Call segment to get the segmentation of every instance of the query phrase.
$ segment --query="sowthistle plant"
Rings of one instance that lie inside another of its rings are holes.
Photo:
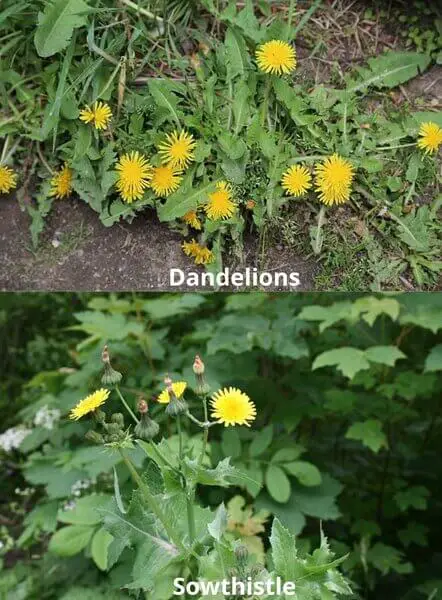
[[[175,425],[178,441],[176,451],[170,437],[163,437],[159,442],[160,426],[150,414],[149,403],[144,396],[138,396],[135,414],[119,387],[123,376],[111,366],[109,352],[106,346],[102,354],[104,368],[101,388],[80,401],[71,411],[70,419],[91,418],[92,428],[86,433],[86,438],[112,452],[118,452],[135,486],[129,506],[125,508],[116,476],[114,505],[110,509],[96,508],[103,517],[103,526],[109,535],[107,568],[117,561],[125,548],[135,548],[137,553],[132,571],[132,579],[124,587],[141,590],[152,594],[145,597],[171,598],[179,577],[181,582],[235,580],[249,586],[260,581],[261,589],[271,590],[278,580],[295,582],[297,600],[334,598],[351,592],[348,582],[336,568],[346,557],[335,559],[322,532],[320,548],[309,554],[297,550],[295,537],[275,517],[269,539],[271,550],[265,565],[239,541],[228,535],[227,511],[222,502],[215,511],[200,505],[197,499],[198,485],[228,487],[246,476],[230,464],[230,457],[224,458],[214,467],[206,460],[211,427],[251,426],[256,417],[256,406],[246,393],[232,386],[212,393],[205,377],[205,365],[200,357],[196,356],[193,365],[201,415],[193,414],[185,397],[187,386],[185,381],[174,381],[167,375],[164,380],[165,387],[157,399],[157,404],[165,406],[165,413]],[[183,430],[183,420],[202,431],[202,443],[197,454],[186,441]],[[122,411],[108,415],[104,407],[114,391],[133,425],[127,426]],[[148,466],[143,473],[133,456],[136,449],[142,449],[149,459]],[[246,586],[243,593],[210,597],[257,597]],[[149,474],[153,468],[156,473],[155,484]],[[123,536],[122,523],[127,527]]]

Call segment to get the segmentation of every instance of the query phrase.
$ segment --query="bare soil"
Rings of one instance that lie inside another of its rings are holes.
[[[182,237],[158,221],[153,211],[149,210],[141,214],[131,223],[118,224],[108,228],[103,226],[96,215],[87,205],[76,199],[57,201],[48,219],[42,241],[37,251],[33,251],[29,231],[29,216],[22,211],[16,199],[11,195],[0,202],[0,289],[10,291],[50,290],[55,291],[115,291],[138,290],[161,291],[167,290],[186,291],[210,291],[210,289],[184,285],[171,288],[169,284],[169,268],[179,268],[185,273],[204,271],[191,263],[181,250]],[[294,251],[280,245],[269,250],[265,258],[266,271],[300,272],[301,284],[297,290],[307,290],[313,287],[314,263],[296,256]],[[246,266],[251,267],[256,266],[257,254],[256,240],[248,240],[243,260],[227,260],[227,266],[242,271]],[[266,290],[278,290],[274,286]],[[228,291],[234,288],[219,288]]]

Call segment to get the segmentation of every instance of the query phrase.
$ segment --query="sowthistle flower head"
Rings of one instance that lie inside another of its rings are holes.
[[[105,403],[109,396],[110,391],[102,388],[82,399],[71,411],[69,417],[73,420],[78,420],[82,417],[90,413],[97,411],[97,409]]]
[[[212,407],[211,416],[226,426],[237,425],[243,425],[250,426],[252,421],[256,418],[256,409],[254,404],[246,394],[237,388],[229,387],[218,391],[213,395],[210,403]]]

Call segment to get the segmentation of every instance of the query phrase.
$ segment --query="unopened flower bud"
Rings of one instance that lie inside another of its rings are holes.
[[[204,375],[205,370],[205,366],[199,355],[196,355],[193,365],[193,370],[195,374],[196,380],[196,390],[197,395],[203,396],[208,394],[210,390],[210,386],[206,383]]]
[[[108,386],[115,385],[119,383],[122,378],[122,374],[112,368],[110,361],[110,357],[107,346],[104,346],[102,353],[102,360],[104,364],[104,370],[101,381],[103,385]]]
[[[195,374],[196,375],[200,375],[204,374],[205,370],[205,366],[199,355],[196,355],[194,361],[193,366],[193,370]]]
[[[98,409],[99,410],[94,411],[93,415],[96,421],[101,424],[104,424],[106,419],[106,415],[105,412]]]
[[[165,411],[168,416],[174,417],[186,412],[187,412],[188,408],[187,402],[182,398],[177,398],[177,397],[173,389],[172,381],[168,375],[164,380],[169,397],[169,402],[166,407]]]
[[[135,427],[134,432],[137,437],[142,439],[148,441],[154,438],[158,434],[159,430],[159,426],[156,422],[151,419],[146,411],[141,413],[140,421]]]
[[[86,432],[85,437],[88,440],[96,444],[102,444],[104,443],[104,439],[102,435],[95,431],[91,430]]]
[[[238,565],[242,567],[246,565],[248,559],[249,553],[247,547],[241,544],[235,548],[235,554],[238,564]]]
[[[116,424],[120,427],[118,428],[124,428],[124,415],[121,413],[113,413],[111,417],[111,422]]]
[[[115,434],[120,433],[121,429],[120,425],[117,423],[113,422],[108,424],[106,430],[107,430],[109,434]]]
[[[262,571],[263,571],[263,566],[260,564],[258,563],[251,566],[249,573],[250,577],[253,579],[259,576]]]
[[[137,405],[138,411],[141,414],[146,414],[148,411],[148,405],[146,401],[144,399],[140,398]]]

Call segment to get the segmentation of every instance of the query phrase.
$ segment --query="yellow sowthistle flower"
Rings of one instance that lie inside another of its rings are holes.
[[[196,211],[188,211],[182,218],[185,223],[190,226],[196,230],[201,230],[202,225]]]
[[[295,50],[291,45],[284,41],[278,40],[273,40],[259,46],[256,52],[256,58],[259,69],[266,73],[279,75],[289,73],[296,68],[296,54]]]
[[[281,183],[286,193],[295,197],[300,197],[312,186],[311,181],[311,175],[307,168],[299,165],[293,165],[284,172]]]
[[[93,412],[99,408],[107,399],[109,397],[110,391],[102,388],[82,399],[71,411],[69,417],[73,420],[78,420],[82,417],[89,413]]]
[[[159,152],[163,164],[169,165],[172,167],[182,169],[186,167],[194,158],[194,149],[196,143],[192,135],[185,131],[179,132],[175,131],[171,134],[166,134],[166,141],[159,144]]]
[[[216,191],[210,194],[209,195],[209,199],[204,208],[209,218],[213,220],[222,219],[226,219],[232,216],[236,208],[235,204],[232,199],[232,191],[229,184],[224,181],[216,182]]]
[[[430,153],[435,153],[438,149],[442,142],[442,130],[436,123],[432,122],[426,122],[421,124],[419,132],[420,137],[417,144],[420,149],[424,150],[426,154]]]
[[[180,381],[172,383],[172,388],[176,398],[181,398],[184,393],[187,387],[187,383],[183,381]],[[157,399],[159,403],[166,404],[170,403],[170,397],[169,393],[167,389],[164,389],[160,394]]]
[[[184,242],[182,245],[183,252],[188,256],[194,259],[195,264],[211,264],[214,260],[214,256],[213,252],[206,247],[202,246],[193,239],[189,242]]]
[[[166,197],[177,190],[182,180],[182,176],[181,172],[170,165],[163,165],[165,166],[154,167],[152,174],[151,187],[156,195],[159,197]]]
[[[334,153],[332,156],[325,159],[323,163],[318,165],[315,170],[315,180],[316,188],[319,193],[319,198],[322,203],[326,205],[342,204],[348,201],[350,197],[352,183],[354,175],[354,167],[346,160]]]
[[[72,178],[73,174],[71,169],[65,164],[61,170],[55,174],[51,180],[51,185],[50,196],[53,196],[59,199],[69,196],[72,191]]]
[[[245,393],[236,388],[230,387],[218,391],[213,395],[210,403],[212,407],[212,411],[211,416],[226,426],[235,425],[243,425],[250,426],[251,422],[256,418],[256,409],[254,404]]]
[[[129,154],[126,154],[120,157],[119,161],[115,167],[118,173],[118,179],[116,185],[121,197],[125,202],[130,203],[143,197],[144,192],[149,186],[150,181],[152,177],[152,167],[145,157],[137,151],[133,151]]]
[[[96,101],[91,108],[88,106],[81,110],[80,113],[79,119],[87,124],[92,123],[97,130],[102,130],[106,129],[112,116],[112,112],[108,104],[100,101]]]
[[[0,166],[0,193],[8,193],[17,186],[17,176],[12,169],[6,166]]]

